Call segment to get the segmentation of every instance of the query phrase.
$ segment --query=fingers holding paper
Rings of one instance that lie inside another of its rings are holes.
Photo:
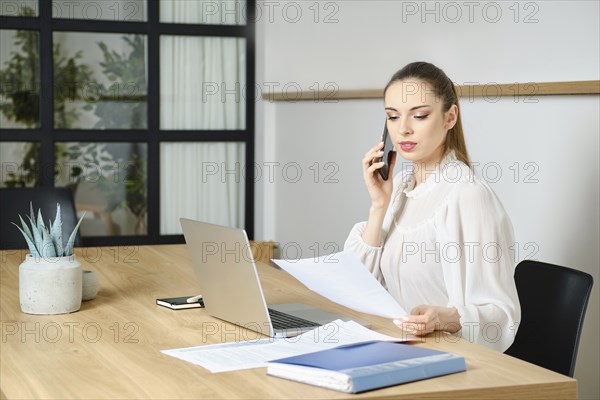
[[[393,321],[399,328],[406,332],[417,336],[421,336],[429,334],[439,329],[440,324],[438,319],[433,312],[432,314],[425,315],[411,315],[397,319]]]
[[[406,332],[419,336],[430,334],[436,330],[440,330],[452,333],[456,333],[461,329],[460,320],[460,316],[455,308],[442,307],[425,305],[419,305],[411,310],[410,315],[396,319],[392,322]]]

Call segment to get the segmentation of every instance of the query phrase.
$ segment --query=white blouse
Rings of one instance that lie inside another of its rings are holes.
[[[407,312],[419,304],[457,308],[460,315],[461,335],[469,340],[503,352],[512,344],[520,319],[520,306],[514,280],[515,261],[510,247],[515,244],[512,224],[499,199],[485,181],[475,176],[470,168],[456,158],[454,152],[450,152],[442,161],[437,169],[415,188],[414,175],[409,170],[395,176],[393,196],[382,227],[382,241],[379,247],[368,246],[361,237],[367,222],[357,223],[350,232],[344,247],[355,252],[376,278],[380,281]]]

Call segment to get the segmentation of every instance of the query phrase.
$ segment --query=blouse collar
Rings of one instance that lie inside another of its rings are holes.
[[[454,150],[451,150],[436,167],[434,171],[422,182],[414,189],[415,182],[414,173],[411,173],[408,178],[406,185],[403,191],[408,198],[416,198],[428,192],[435,184],[440,182],[440,172],[450,164],[456,162],[457,160]]]

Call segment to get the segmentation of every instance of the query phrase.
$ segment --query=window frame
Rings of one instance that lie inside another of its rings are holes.
[[[43,173],[44,167],[54,165],[54,144],[58,142],[135,142],[146,143],[148,152],[147,165],[147,234],[138,236],[88,236],[82,238],[82,246],[105,246],[185,243],[183,235],[160,235],[160,142],[245,142],[245,229],[250,239],[254,237],[254,197],[255,101],[254,90],[245,90],[246,121],[244,130],[161,130],[159,118],[160,112],[160,52],[160,35],[193,36],[211,36],[245,38],[246,52],[246,85],[252,89],[255,85],[255,0],[246,0],[247,20],[245,25],[216,25],[160,22],[159,1],[147,0],[147,21],[79,20],[52,18],[52,0],[38,0],[38,17],[0,16],[0,27],[9,30],[37,30],[40,35],[40,127],[36,129],[0,129],[0,142],[40,142],[41,186],[54,187],[54,174]],[[147,105],[147,130],[54,129],[53,116],[53,66],[52,41],[54,31],[74,32],[144,34],[147,42],[147,76],[148,82]]]

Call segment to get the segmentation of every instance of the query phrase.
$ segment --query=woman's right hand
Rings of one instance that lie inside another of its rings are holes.
[[[371,199],[371,209],[386,211],[390,202],[393,189],[393,174],[396,158],[396,151],[392,152],[392,157],[389,168],[388,180],[383,180],[378,170],[384,166],[384,162],[374,162],[374,159],[383,157],[383,151],[384,144],[383,141],[369,150],[365,155],[362,161],[363,171],[363,177]]]

